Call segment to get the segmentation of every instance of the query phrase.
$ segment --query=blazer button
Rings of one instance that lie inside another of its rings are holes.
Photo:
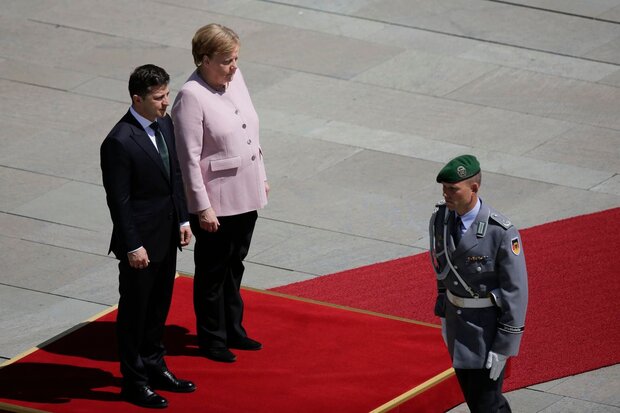
[[[239,114],[239,110],[237,108],[235,111],[235,114]]]
[[[246,124],[244,124],[246,123],[242,124],[242,128],[245,129],[246,128]]]
[[[252,162],[253,161],[257,158],[256,157],[254,154],[251,158]]]
[[[247,142],[248,145],[250,145],[252,141],[251,139],[248,139]]]

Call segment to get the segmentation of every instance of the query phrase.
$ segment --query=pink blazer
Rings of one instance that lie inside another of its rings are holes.
[[[209,207],[213,208],[217,216],[226,216],[235,215],[259,209],[265,206],[267,202],[265,187],[266,176],[262,153],[259,141],[259,121],[240,70],[238,70],[225,92],[218,92],[210,88],[195,71],[182,87],[175,100],[172,110],[177,150],[183,177],[189,212],[196,213]]]

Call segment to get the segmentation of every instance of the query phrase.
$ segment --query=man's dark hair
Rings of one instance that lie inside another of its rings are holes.
[[[137,95],[143,98],[148,94],[153,86],[157,86],[168,85],[170,78],[168,74],[164,69],[152,64],[147,64],[135,68],[131,75],[130,75],[128,87],[130,96]]]

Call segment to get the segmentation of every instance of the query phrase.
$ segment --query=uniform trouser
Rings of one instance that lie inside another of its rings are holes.
[[[176,249],[172,248],[162,262],[152,262],[144,269],[137,269],[131,268],[126,260],[120,260],[119,265],[119,287],[120,297],[117,316],[117,335],[123,387],[147,385],[149,374],[167,369],[164,361],[165,349],[162,341],[167,317],[171,301],[176,269]]]
[[[488,377],[490,372],[488,369],[454,369],[467,404],[472,413],[494,413],[499,412],[506,413],[510,413],[511,409],[506,399],[501,392],[504,376],[505,368],[500,375],[496,382]]]
[[[196,240],[194,254],[195,269],[194,282],[194,308],[196,316],[198,343],[200,348],[226,348],[230,342],[248,337],[242,325],[244,306],[240,291],[241,282],[244,271],[243,261],[247,255],[257,217],[256,210],[238,215],[218,217],[220,226],[216,232],[207,232],[200,227],[197,215],[190,215],[190,224]]]

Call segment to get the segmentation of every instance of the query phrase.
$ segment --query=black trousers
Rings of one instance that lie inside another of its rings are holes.
[[[506,399],[501,392],[503,383],[505,368],[500,375],[497,381],[494,381],[489,378],[489,369],[455,369],[456,375],[467,404],[472,413],[510,413],[511,409]]]
[[[201,348],[226,348],[228,343],[248,336],[242,325],[244,306],[240,291],[241,282],[244,271],[243,261],[248,253],[257,217],[256,210],[238,215],[218,217],[220,226],[217,232],[208,232],[199,227],[198,215],[190,215],[190,224],[196,240],[194,254],[195,269],[194,282],[194,308],[196,316],[198,343]]]
[[[167,368],[164,360],[165,350],[163,339],[165,324],[171,302],[176,269],[176,249],[172,247],[162,262],[152,262],[144,269],[135,269],[130,267],[127,260],[120,260],[119,265],[119,287],[120,297],[117,316],[117,335],[123,387],[137,386],[147,384],[149,375],[158,373]]]

